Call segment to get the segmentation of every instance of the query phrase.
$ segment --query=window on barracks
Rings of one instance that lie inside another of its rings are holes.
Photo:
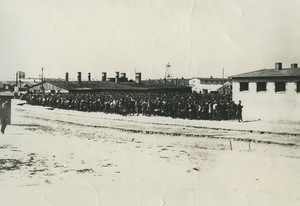
[[[296,89],[297,93],[300,93],[300,82],[296,82]]]
[[[285,92],[286,90],[286,83],[284,82],[275,82],[275,92]]]
[[[248,91],[249,89],[249,82],[240,82],[240,91]]]
[[[257,92],[264,91],[268,90],[267,89],[267,83],[265,82],[257,82]]]

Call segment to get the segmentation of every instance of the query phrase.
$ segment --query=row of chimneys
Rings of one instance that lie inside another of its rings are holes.
[[[276,63],[275,64],[275,70],[282,70],[283,68],[282,67],[282,63],[280,62]],[[298,64],[297,63],[293,63],[292,65],[291,63],[291,68],[293,69],[298,68]]]
[[[141,73],[136,73],[135,80],[136,83],[141,84]],[[116,72],[115,81],[115,83],[119,83],[120,81],[119,72]],[[106,72],[102,72],[102,81],[107,81],[107,74]],[[80,82],[81,84],[81,72],[78,72],[77,80],[79,84]],[[65,75],[65,80],[68,81],[69,81],[69,74],[67,71]],[[122,79],[126,79],[126,73],[121,73],[121,77]],[[91,81],[91,73],[88,73],[88,81]]]

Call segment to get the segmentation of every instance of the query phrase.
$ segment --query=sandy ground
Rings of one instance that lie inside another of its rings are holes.
[[[299,148],[300,124],[292,122],[267,122],[247,120],[243,123],[228,121],[216,122],[185,120],[157,117],[124,117],[117,115],[58,110],[50,110],[42,107],[25,105],[17,106],[18,101],[13,101],[13,114],[12,125],[9,125],[5,135],[0,136],[0,205],[56,205],[66,206],[81,205],[97,206],[102,205],[150,206],[215,205],[279,205],[300,205],[300,152]]]

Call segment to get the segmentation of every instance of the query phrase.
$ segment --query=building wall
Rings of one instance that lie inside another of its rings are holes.
[[[256,89],[256,82],[249,82],[249,91],[240,91],[240,86],[239,82],[234,81],[233,84],[233,99],[236,105],[240,99],[244,106],[243,111],[243,115],[244,119],[249,119],[254,120],[258,119],[267,120],[276,120],[274,121],[283,120],[300,121],[300,93],[297,93],[296,88],[297,87],[295,82],[286,82],[286,92],[275,92],[275,82],[267,82],[267,91],[257,92]]]
[[[207,90],[208,93],[212,91],[217,91],[221,86],[222,88],[222,84],[214,84],[210,83],[208,84],[204,84],[199,80],[201,79],[195,78],[193,80],[192,78],[189,82],[190,87],[192,87],[192,92],[203,93],[203,90]]]
[[[50,92],[55,91],[55,93],[59,93],[57,92],[64,93],[68,93],[68,91],[64,89],[51,84],[47,82],[45,82],[44,84],[43,82],[43,87],[44,87],[46,93],[52,93]],[[40,85],[35,86],[30,89],[30,91],[39,92],[41,92],[41,87],[42,85],[38,84]]]

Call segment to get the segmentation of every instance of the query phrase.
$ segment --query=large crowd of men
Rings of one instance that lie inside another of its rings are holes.
[[[237,105],[232,100],[231,95],[227,94],[221,94],[217,93],[213,94],[177,93],[142,93],[120,92],[101,92],[99,93],[77,93],[39,94],[29,93],[24,95],[22,99],[26,100],[28,104],[63,109],[90,112],[99,112],[120,114],[125,116],[128,115],[163,116],[175,118],[201,119],[208,120],[221,120],[236,119]]]

